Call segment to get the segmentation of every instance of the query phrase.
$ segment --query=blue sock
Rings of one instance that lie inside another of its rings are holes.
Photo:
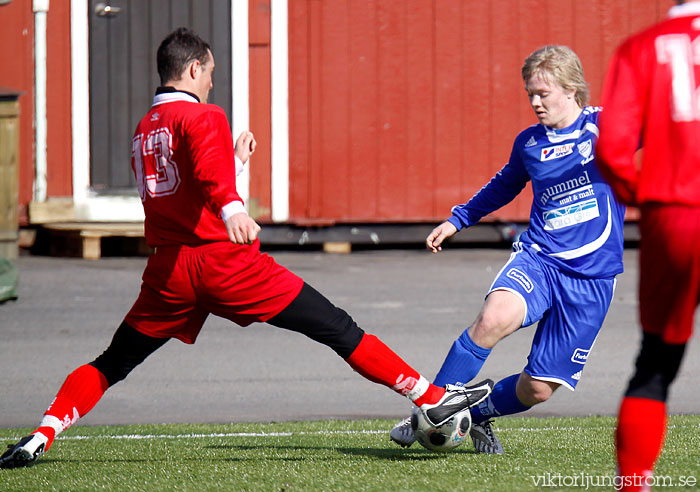
[[[467,329],[462,334],[453,344],[443,364],[434,381],[435,385],[441,387],[447,384],[460,384],[464,385],[470,381],[477,375],[491,351],[491,349],[484,348],[475,344],[469,336]]]
[[[503,379],[496,383],[490,396],[483,402],[476,407],[470,409],[473,424],[478,424],[487,420],[492,417],[514,414],[528,410],[530,407],[523,404],[518,398],[516,394],[516,385],[520,374],[516,374]]]

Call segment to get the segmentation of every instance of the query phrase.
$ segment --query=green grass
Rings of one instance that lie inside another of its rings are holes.
[[[614,474],[613,417],[590,417],[586,418],[505,418],[497,421],[496,430],[506,450],[503,456],[476,455],[469,443],[448,454],[430,453],[417,444],[404,451],[388,441],[388,432],[394,422],[384,420],[293,422],[258,424],[205,425],[201,424],[97,427],[76,426],[63,434],[48,453],[31,468],[0,471],[0,490],[5,491],[127,491],[177,490],[182,491],[441,491],[464,490],[471,491],[585,490],[584,476],[611,480]],[[674,479],[691,476],[700,481],[700,416],[674,416],[670,418],[666,448],[655,473]],[[0,429],[0,444],[22,436],[32,429]],[[537,487],[533,478],[542,475],[550,479],[548,487]],[[609,487],[591,487],[587,490],[613,490]],[[664,487],[660,490],[683,490],[679,487]],[[571,486],[576,476],[580,487]]]

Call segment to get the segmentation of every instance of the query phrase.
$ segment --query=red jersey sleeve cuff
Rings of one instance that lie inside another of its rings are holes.
[[[221,217],[224,222],[230,217],[238,213],[247,213],[247,212],[242,201],[235,200],[223,206],[221,210]]]

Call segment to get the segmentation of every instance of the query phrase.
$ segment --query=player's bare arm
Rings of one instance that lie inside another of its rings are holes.
[[[257,145],[257,143],[252,132],[246,130],[241,133],[237,139],[235,145],[235,154],[244,164],[254,152]]]
[[[447,220],[434,229],[426,239],[427,248],[431,250],[433,253],[437,253],[442,250],[441,245],[445,240],[451,237],[458,232],[455,226]]]
[[[227,231],[230,241],[236,244],[251,244],[257,237],[257,235],[261,228],[246,212],[239,212],[228,218],[225,223]]]

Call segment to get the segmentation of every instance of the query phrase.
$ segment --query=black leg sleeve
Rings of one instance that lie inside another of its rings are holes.
[[[305,283],[297,297],[279,314],[268,321],[271,325],[301,333],[316,341],[328,346],[344,359],[348,358],[358,346],[365,333],[345,311],[335,306],[325,297],[309,285]]]
[[[660,336],[644,333],[641,348],[636,363],[636,371],[629,384],[625,396],[644,398],[665,402],[667,399],[669,387],[677,375],[684,353],[686,345],[682,344],[677,345],[664,343]]]
[[[168,338],[155,338],[142,334],[130,326],[126,322],[122,322],[115,334],[108,348],[90,364],[104,374],[110,387],[122,380],[140,363],[169,340]]]

